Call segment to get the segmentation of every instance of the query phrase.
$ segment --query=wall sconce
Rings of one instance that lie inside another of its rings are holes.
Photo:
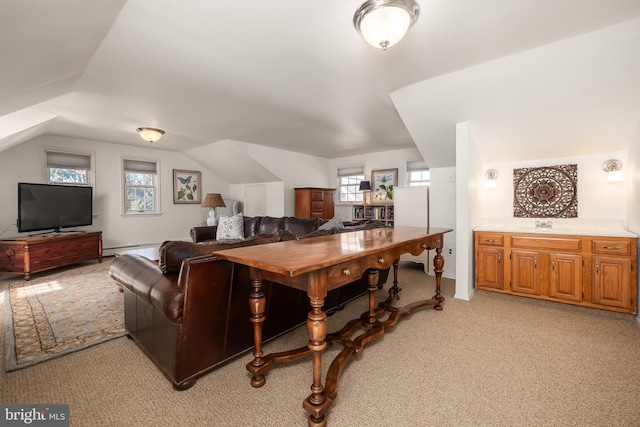
[[[622,176],[620,172],[622,165],[621,161],[615,159],[611,159],[606,161],[602,164],[602,168],[607,174],[607,182],[622,182]]]
[[[495,169],[490,169],[485,172],[485,188],[490,189],[495,189],[496,187],[496,181],[499,175],[499,172]]]
[[[363,203],[366,207],[366,194],[371,192],[371,188],[370,181],[360,181],[359,191],[363,192]]]
[[[141,127],[136,129],[142,139],[148,142],[152,143],[158,141],[165,133],[165,131],[160,129],[147,127]]]

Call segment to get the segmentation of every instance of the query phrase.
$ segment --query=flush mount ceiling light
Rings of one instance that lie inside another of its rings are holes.
[[[622,176],[620,172],[622,166],[622,162],[616,159],[611,159],[606,161],[602,164],[602,168],[607,174],[607,182],[622,182]]]
[[[165,133],[165,131],[160,129],[147,127],[142,127],[136,129],[142,139],[148,142],[152,143],[158,141]]]
[[[355,13],[353,21],[355,27],[369,44],[373,46],[384,50],[400,41],[419,16],[419,5],[413,0],[366,0]]]

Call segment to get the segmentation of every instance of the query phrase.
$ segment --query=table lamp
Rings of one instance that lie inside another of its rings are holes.
[[[224,207],[226,206],[221,195],[217,193],[207,193],[203,202],[201,206],[210,208],[209,215],[207,221],[207,226],[212,226],[217,225],[218,220],[216,216],[215,207]]]

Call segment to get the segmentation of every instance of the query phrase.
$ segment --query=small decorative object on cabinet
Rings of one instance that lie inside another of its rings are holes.
[[[544,236],[532,233],[520,233],[475,231],[476,266],[476,288],[481,289],[626,313],[636,313],[636,237],[619,237],[557,234]]]
[[[386,225],[393,226],[394,222],[394,205],[388,203],[382,204],[353,205],[352,210],[352,221],[371,220],[376,220],[385,222]]]
[[[295,188],[295,216],[299,218],[317,218],[330,219],[334,217],[334,196],[335,188],[324,188],[307,187],[303,188]]]

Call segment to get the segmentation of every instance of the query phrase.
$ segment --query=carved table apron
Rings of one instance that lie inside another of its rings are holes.
[[[252,375],[251,383],[252,387],[261,387],[266,381],[264,374],[274,365],[311,356],[313,377],[311,393],[303,402],[303,407],[309,414],[309,426],[326,426],[326,411],[337,394],[337,382],[344,365],[368,343],[382,337],[385,328],[394,326],[403,315],[412,313],[420,308],[432,306],[437,310],[442,310],[441,280],[444,263],[442,252],[444,235],[452,229],[397,226],[393,228],[380,228],[343,233],[294,241],[290,241],[225,250],[214,252],[217,257],[249,266],[252,284],[249,302],[251,315],[250,320],[254,326],[254,358],[246,367]],[[312,308],[307,317],[308,345],[297,349],[266,355],[262,351],[262,324],[265,319],[266,298],[262,290],[263,279],[306,291]],[[431,299],[415,302],[404,307],[396,308],[391,304],[396,300],[401,289],[397,285],[398,261],[402,253],[417,255],[427,249],[436,250],[434,261],[436,281],[436,293]],[[337,333],[327,334],[326,314],[322,309],[327,292],[357,280],[368,270],[369,310],[356,319],[349,322]],[[378,270],[390,267],[394,267],[394,279],[387,300],[375,306],[375,296],[378,280]],[[326,375],[326,385],[322,384],[321,371],[323,350],[329,345],[342,345],[343,349],[333,361]],[[367,331],[353,339],[349,338],[360,327]],[[390,314],[385,320],[378,320],[385,312]]]

